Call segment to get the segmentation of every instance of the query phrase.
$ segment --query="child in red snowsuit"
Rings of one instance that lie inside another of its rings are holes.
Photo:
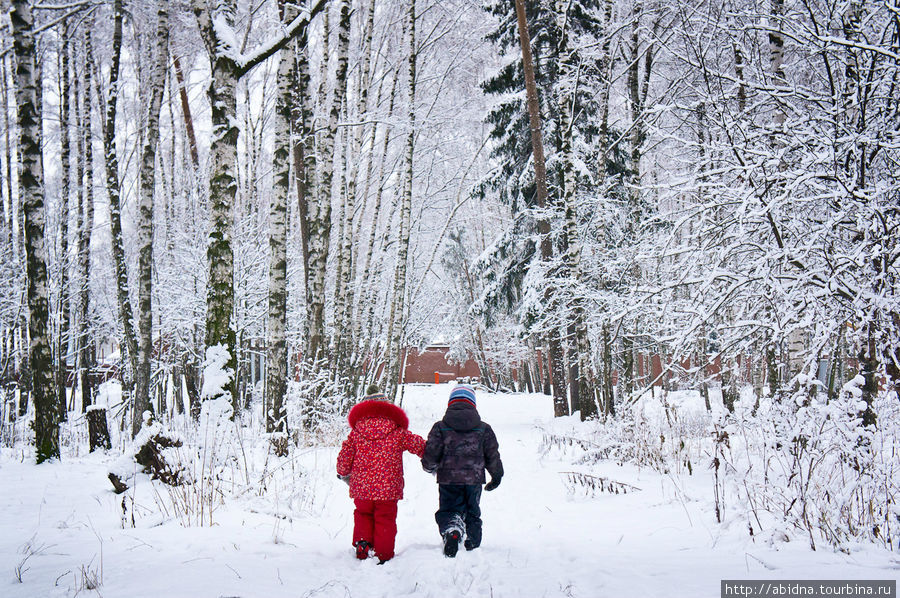
[[[387,401],[383,394],[369,394],[349,412],[348,420],[352,430],[343,444],[337,460],[337,476],[349,483],[349,495],[355,502],[353,541],[358,559],[366,559],[373,548],[380,565],[393,557],[396,533],[397,502],[403,497],[404,485],[402,455],[405,450],[421,457],[425,446],[424,439],[408,430],[408,417],[401,408]]]

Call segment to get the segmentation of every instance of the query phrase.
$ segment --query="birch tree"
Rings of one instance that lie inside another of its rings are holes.
[[[408,130],[406,138],[404,174],[404,186],[400,202],[400,224],[398,232],[398,246],[395,270],[395,274],[387,333],[387,378],[385,385],[387,396],[393,398],[396,393],[402,366],[401,344],[404,338],[405,326],[405,297],[407,290],[407,267],[410,236],[410,221],[413,190],[416,108],[416,66],[417,58],[416,35],[416,0],[410,0],[407,15],[407,28],[409,49],[408,62]]]
[[[151,409],[150,394],[151,358],[153,350],[152,318],[153,314],[152,291],[153,269],[154,199],[157,145],[159,140],[159,123],[161,107],[166,84],[169,28],[168,21],[168,0],[157,0],[157,26],[154,57],[150,73],[149,94],[143,137],[144,143],[141,154],[139,218],[137,224],[139,253],[138,282],[139,344],[135,376],[134,409],[132,413],[132,436],[136,436],[142,427],[144,412]]]
[[[354,250],[355,229],[353,223],[358,209],[357,183],[360,163],[363,158],[360,148],[365,127],[361,124],[353,127],[349,134],[350,142],[345,150],[348,156],[349,170],[346,180],[343,231],[340,241],[338,262],[340,275],[336,283],[336,298],[334,323],[336,360],[338,371],[345,375],[349,374],[350,358],[349,352],[352,350],[354,325],[351,320],[355,294],[354,276],[357,261]],[[367,6],[363,23],[362,42],[362,62],[357,79],[356,119],[362,123],[366,120],[369,97],[370,78],[372,62],[372,43],[374,30],[375,0],[370,0]],[[370,169],[374,157],[370,152],[367,157],[367,164]],[[374,124],[370,129],[375,130]]]
[[[350,0],[340,0],[339,5],[338,41],[336,51],[332,99],[328,114],[328,121],[319,141],[319,169],[315,198],[308,205],[307,229],[308,233],[308,258],[306,265],[309,270],[307,292],[307,339],[304,353],[307,364],[315,364],[326,355],[325,314],[326,290],[326,277],[332,222],[331,214],[334,186],[335,141],[343,103],[346,93],[350,31]],[[323,96],[324,86],[319,92]]]
[[[574,151],[574,125],[579,65],[575,64],[568,27],[568,3],[563,0],[557,0],[555,10],[560,39],[559,44],[559,57],[560,85],[557,99],[561,123],[559,129],[562,178],[562,193],[565,227],[565,266],[570,280],[569,285],[575,289],[572,293],[570,323],[575,338],[570,340],[574,347],[575,358],[572,365],[574,373],[572,381],[572,409],[579,410],[582,420],[596,415],[598,411],[594,385],[594,369],[585,315],[584,296],[579,288],[583,283],[581,268],[581,244],[577,221],[575,160]]]
[[[60,211],[60,258],[62,262],[60,273],[60,294],[57,386],[59,395],[59,413],[60,421],[65,421],[67,417],[67,386],[70,325],[71,316],[70,309],[70,296],[68,270],[68,235],[70,176],[70,118],[69,99],[70,95],[68,27],[64,24],[62,28],[59,65],[60,121]]]
[[[281,49],[277,74],[277,95],[273,126],[275,133],[273,160],[274,192],[269,205],[269,279],[266,372],[266,432],[271,433],[276,432],[281,436],[274,444],[276,452],[283,456],[287,451],[287,443],[283,436],[287,431],[286,413],[284,407],[284,399],[288,374],[286,329],[287,307],[287,229],[288,197],[290,189],[292,101],[293,97],[292,76],[297,60],[297,46],[295,41]],[[288,23],[294,19],[299,11],[295,2],[282,0],[279,4],[282,22]]]
[[[52,354],[49,335],[49,293],[47,277],[47,250],[44,237],[45,209],[42,143],[42,123],[39,115],[37,86],[41,83],[36,77],[36,56],[32,3],[28,0],[13,0],[10,16],[13,30],[13,48],[16,59],[15,79],[18,138],[18,189],[24,214],[24,239],[26,262],[30,346],[29,357],[32,375],[32,394],[35,411],[34,425],[37,463],[59,457],[58,397],[54,381]]]
[[[207,252],[209,271],[207,303],[206,336],[207,349],[220,345],[227,352],[228,360],[224,367],[233,373],[237,372],[236,351],[236,335],[232,319],[234,304],[234,257],[231,240],[233,210],[237,189],[236,173],[238,133],[236,107],[236,91],[238,80],[267,59],[308,26],[310,21],[325,5],[325,0],[316,0],[310,8],[296,17],[281,34],[250,55],[239,52],[234,32],[235,0],[221,0],[212,5],[206,0],[193,0],[192,5],[209,57],[211,68],[211,82],[208,89],[213,130],[210,148],[210,191],[211,227]],[[233,376],[223,392],[228,395],[237,412],[237,397]]]
[[[84,38],[84,59],[85,67],[78,79],[76,94],[80,99],[77,108],[79,113],[76,120],[79,148],[77,174],[79,183],[78,202],[78,268],[80,284],[78,298],[77,358],[80,380],[79,385],[82,401],[82,413],[92,404],[91,370],[94,366],[94,340],[92,336],[90,295],[91,273],[91,239],[94,223],[94,210],[92,109],[91,92],[92,20],[86,23]]]
[[[116,146],[117,129],[116,124],[120,87],[119,80],[123,30],[123,0],[113,0],[113,17],[112,56],[106,95],[98,86],[97,93],[105,113],[102,127],[105,169],[106,175],[105,179],[109,213],[112,258],[116,285],[115,292],[119,318],[123,333],[122,343],[128,360],[123,388],[125,394],[130,394],[131,379],[137,373],[137,336],[134,328],[133,311],[129,290],[129,281],[125,254],[121,212],[121,196],[118,154]],[[99,78],[94,82],[99,85]]]

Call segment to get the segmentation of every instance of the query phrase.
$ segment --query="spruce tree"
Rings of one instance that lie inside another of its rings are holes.
[[[560,110],[559,95],[574,87],[571,121],[574,158],[582,165],[603,165],[605,169],[616,168],[604,156],[597,115],[601,113],[598,91],[602,84],[600,63],[589,48],[600,47],[604,29],[600,2],[596,0],[573,0],[567,3],[565,19],[559,19],[553,2],[546,0],[525,1],[541,114],[548,175],[548,207],[558,254],[566,251],[566,239],[563,233],[563,131],[567,120]],[[530,164],[532,152],[528,115],[524,98],[525,83],[521,57],[508,61],[500,71],[481,85],[485,94],[503,97],[485,116],[494,145],[491,156],[499,166],[475,189],[481,197],[494,195],[511,208],[513,222],[494,243],[478,265],[479,273],[488,281],[482,296],[482,314],[490,326],[494,311],[519,312],[519,318],[528,328],[543,319],[549,306],[533,303],[521,309],[528,285],[547,285],[546,274],[525,278],[540,260],[534,240],[535,216],[529,212],[535,205],[536,192]],[[505,54],[518,55],[519,49],[514,4],[500,0],[489,0],[484,8],[498,20],[498,28],[487,37]],[[559,67],[561,44],[564,39],[561,23],[565,26],[569,44],[566,59],[577,66],[577,84],[563,77]],[[581,198],[594,190],[587,182],[598,177],[596,172],[577,171]],[[564,271],[553,269],[552,276],[565,275]]]

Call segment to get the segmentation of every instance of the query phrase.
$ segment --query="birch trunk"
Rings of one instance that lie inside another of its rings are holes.
[[[281,53],[276,83],[277,89],[276,108],[273,116],[274,140],[273,167],[274,188],[269,207],[269,278],[266,371],[266,431],[284,437],[287,431],[286,413],[284,407],[284,399],[288,374],[286,333],[287,293],[286,279],[287,273],[287,200],[290,188],[291,118],[292,91],[291,86],[292,71],[296,61],[295,44],[289,44]],[[297,5],[292,1],[281,1],[280,6],[282,22],[287,23],[297,15]],[[287,442],[281,441],[273,444],[282,457],[287,453]]]
[[[343,252],[347,227],[348,209],[347,203],[348,199],[346,191],[347,180],[349,139],[347,127],[342,127],[340,134],[340,144],[341,157],[338,169],[339,175],[337,186],[337,214],[334,220],[337,224],[336,247],[336,254],[334,259],[335,273],[334,295],[332,302],[332,323],[333,335],[331,341],[331,362],[334,371],[339,379],[344,371],[343,355],[339,346],[341,334],[344,294],[344,274],[347,270],[349,256]],[[348,120],[345,110],[343,121]]]
[[[28,0],[13,0],[10,15],[14,37],[13,48],[16,59],[15,77],[18,137],[18,189],[24,213],[24,236],[30,341],[29,354],[32,376],[32,394],[35,410],[34,424],[36,457],[38,463],[59,457],[59,434],[56,387],[54,381],[52,355],[49,333],[49,294],[46,263],[47,251],[44,235],[45,214],[44,199],[44,178],[42,162],[42,125],[39,113],[37,87],[41,83],[36,77],[36,60],[34,25],[31,4]]]
[[[735,74],[738,81],[738,88],[737,95],[739,112],[744,113],[746,106],[746,86],[744,78],[744,54],[741,46],[735,41],[733,45],[734,60],[735,66]]]
[[[400,375],[402,354],[401,345],[405,330],[405,301],[413,180],[413,163],[415,143],[415,116],[417,51],[416,46],[416,7],[415,0],[410,0],[409,4],[407,25],[409,49],[408,66],[408,130],[405,151],[405,165],[404,188],[400,202],[400,223],[398,237],[398,247],[394,286],[389,319],[387,339],[388,347],[386,393],[389,398],[393,399],[396,393]]]
[[[376,238],[383,197],[385,164],[391,135],[391,125],[385,125],[383,143],[379,159],[378,183],[376,193],[372,225],[368,241],[363,271],[365,278],[365,299],[362,303],[367,310],[364,320],[367,324],[366,344],[363,353],[363,359],[368,359],[374,347],[374,314],[376,305],[375,276],[380,273],[381,268],[372,268],[372,259],[376,242]],[[390,123],[394,110],[399,73],[395,71],[390,95],[387,121]],[[373,369],[377,367],[372,359]]]
[[[640,170],[641,148],[643,139],[642,126],[642,112],[639,71],[640,65],[640,41],[639,34],[641,17],[643,12],[643,0],[632,0],[631,41],[631,53],[627,76],[629,110],[631,118],[630,147],[631,190],[630,194],[631,200],[629,224],[629,234],[633,235],[637,224],[640,219],[640,190],[641,174]]]
[[[518,31],[523,58],[523,68],[525,76],[527,103],[528,108],[533,152],[538,206],[542,209],[547,206],[547,181],[542,138],[540,108],[535,80],[529,33],[528,34],[524,0],[516,0],[516,7]],[[562,348],[558,330],[554,325],[546,333],[549,348],[548,355],[553,385],[554,413],[556,417],[568,415]],[[538,221],[538,229],[541,236],[541,257],[543,262],[547,263],[551,262],[553,251],[550,236],[550,222],[543,218]],[[552,290],[548,284],[544,296],[545,304],[550,304],[552,300]]]
[[[346,94],[350,24],[350,0],[341,0],[339,7],[338,43],[337,50],[334,88],[327,127],[322,135],[320,153],[322,163],[320,179],[317,186],[316,199],[309,204],[308,224],[309,240],[308,248],[309,254],[310,279],[307,294],[307,345],[305,353],[308,363],[315,363],[325,355],[324,307],[326,290],[325,283],[331,228],[331,209],[333,192],[335,141],[343,100]]]
[[[12,393],[15,385],[13,381],[18,371],[17,367],[19,354],[15,345],[18,322],[11,318],[0,325],[0,386]],[[0,183],[0,194],[3,198],[4,211],[2,224],[0,224],[0,250],[10,270],[16,266],[15,246],[13,237],[14,209],[14,200],[11,193],[7,193],[6,177]],[[6,60],[5,56],[0,58],[0,100],[3,106],[4,142],[2,159],[4,163],[0,165],[0,174],[7,176],[11,167],[12,157],[9,126]],[[8,411],[4,405],[0,409],[8,417],[5,421],[12,421],[16,415],[11,407]]]
[[[293,159],[298,202],[298,212],[304,271],[304,293],[308,300],[310,296],[309,209],[311,201],[316,202],[316,138],[313,119],[313,102],[310,78],[308,36],[305,30],[296,41],[295,62],[293,73],[292,90],[291,128],[293,132]]]
[[[7,225],[7,237],[10,249],[10,256],[16,266],[23,264],[25,259],[23,247],[24,239],[22,197],[13,193],[13,154],[18,151],[18,137],[11,139],[10,133],[13,129],[9,117],[9,109],[3,112],[4,124],[4,137],[6,154],[5,185],[6,196],[8,200]],[[13,361],[12,370],[18,377],[18,384],[21,400],[16,415],[21,416],[25,414],[27,403],[27,398],[31,388],[31,377],[28,358],[28,350],[26,350],[28,322],[25,310],[21,310],[21,314],[10,332],[10,351]],[[0,56],[0,92],[5,106],[9,106],[10,84],[15,88],[15,81],[10,81],[10,71],[14,71],[14,56],[9,57],[11,67],[7,68],[7,56]],[[28,300],[23,293],[20,302]]]
[[[602,385],[603,409],[605,415],[610,416],[615,416],[615,410],[614,391],[612,377],[612,341],[610,337],[609,326],[609,322],[604,322],[602,330],[603,355],[602,358],[602,372],[603,376]]]
[[[579,410],[582,421],[598,414],[590,345],[585,315],[584,298],[581,294],[582,275],[580,262],[581,246],[577,228],[576,183],[573,142],[577,68],[573,63],[573,56],[567,29],[568,3],[563,0],[557,0],[556,7],[557,26],[560,32],[559,67],[561,86],[559,90],[558,107],[561,120],[560,134],[563,177],[563,202],[565,213],[566,266],[575,291],[572,299],[570,323],[574,338],[569,341],[573,344],[574,354],[572,361],[573,409]]]
[[[783,68],[784,58],[784,38],[781,32],[784,16],[784,0],[771,0],[770,13],[770,26],[768,34],[770,69],[770,73],[773,79],[773,84],[779,88],[783,88],[787,86],[786,76]],[[775,124],[779,127],[783,127],[786,117],[784,110],[776,98],[776,110],[774,118]]]
[[[11,255],[15,257],[16,242],[14,224],[16,217],[15,199],[13,195],[12,178],[13,145],[10,136],[11,127],[8,108],[9,102],[8,82],[9,78],[9,73],[7,69],[7,57],[3,55],[0,59],[0,94],[5,109],[3,110],[5,161],[5,184],[3,188],[6,194],[7,201],[6,224],[6,238],[9,244]]]
[[[119,315],[123,328],[124,346],[128,361],[124,384],[124,392],[130,395],[132,378],[136,372],[137,342],[133,319],[133,311],[129,293],[129,284],[124,247],[121,219],[121,197],[118,162],[116,147],[116,120],[119,89],[119,76],[122,40],[123,0],[114,0],[113,7],[114,25],[112,43],[112,58],[108,94],[104,102],[102,98],[102,91],[98,89],[98,96],[105,105],[105,118],[103,128],[103,139],[106,179],[106,189],[109,206],[111,249],[116,281],[116,298]]]
[[[81,287],[84,283],[81,267],[81,240],[84,223],[85,164],[84,107],[85,102],[83,84],[84,80],[83,71],[85,66],[82,60],[81,70],[75,68],[73,81],[75,153],[74,158],[75,204],[73,209],[75,220],[74,244],[75,242],[73,263],[76,280],[74,297],[75,301],[73,319],[74,328],[73,335],[75,358],[73,390],[73,405],[78,409],[74,396],[75,390],[83,396],[81,369],[83,368],[82,333]],[[81,397],[80,409],[83,414],[86,408]],[[76,54],[76,62],[84,57]],[[83,40],[81,44],[83,50]]]
[[[91,278],[90,262],[91,258],[90,244],[94,222],[93,191],[93,162],[92,107],[90,85],[92,46],[91,31],[92,25],[88,21],[85,38],[85,60],[86,66],[80,90],[82,94],[79,123],[79,141],[83,150],[79,158],[83,167],[83,179],[79,171],[80,188],[84,203],[79,203],[79,239],[78,252],[80,285],[78,304],[79,312],[77,337],[78,341],[78,361],[81,380],[79,384],[82,398],[82,413],[92,404],[92,390],[90,382],[90,373],[94,365],[93,340],[91,334],[90,282]]]
[[[161,106],[166,84],[169,27],[168,22],[168,0],[157,0],[157,29],[155,53],[150,75],[148,100],[139,177],[139,215],[137,225],[139,258],[138,263],[138,313],[139,337],[135,383],[134,409],[132,413],[132,436],[136,436],[143,425],[143,415],[145,411],[153,411],[150,394],[151,360],[153,349],[152,324],[152,292],[155,176]]]
[[[239,79],[267,59],[307,28],[310,21],[325,5],[325,0],[317,0],[304,17],[295,19],[279,38],[248,58],[239,54],[237,48],[232,47],[234,18],[236,6],[235,0],[221,0],[216,3],[214,15],[205,0],[193,0],[193,9],[210,58],[211,68],[211,81],[208,91],[211,109],[212,136],[210,146],[210,197],[211,227],[207,252],[209,275],[207,301],[206,344],[208,348],[221,345],[229,352],[225,368],[236,374],[236,336],[232,319],[234,304],[234,256],[231,243],[232,233],[232,221],[237,189],[236,173],[238,133],[236,107],[236,90]],[[229,396],[234,406],[238,400],[233,374],[231,381],[221,390]],[[215,399],[219,396],[210,396],[203,399]]]
[[[372,184],[375,161],[375,155],[374,151],[379,129],[377,123],[373,123],[369,130],[369,134],[363,150],[367,157],[366,163],[365,186],[362,193],[363,205],[360,216],[353,234],[355,239],[362,239],[363,215],[368,211],[369,197]],[[348,308],[348,317],[351,321],[352,330],[350,335],[357,345],[360,339],[361,323],[361,317],[364,306],[362,301],[365,296],[365,285],[361,284],[357,290],[356,299]],[[353,271],[350,279],[356,281],[358,277],[360,260],[362,259],[361,252],[365,249],[367,258],[370,247],[356,242],[354,249],[356,256],[353,262]],[[370,238],[373,242],[380,212],[380,201],[373,214]],[[377,95],[375,106],[381,106],[384,78],[382,78]],[[363,271],[363,284],[367,274],[368,264]],[[385,156],[381,155],[381,163],[383,164]]]
[[[68,27],[63,25],[63,39],[60,49],[60,138],[61,148],[60,163],[61,167],[60,180],[60,256],[61,262],[60,289],[58,361],[57,382],[59,398],[59,419],[64,422],[67,418],[67,397],[68,355],[70,331],[70,307],[68,267],[68,234],[70,175],[70,120],[69,97],[70,92]]]
[[[350,143],[347,150],[350,167],[346,182],[346,194],[344,228],[341,241],[340,262],[342,264],[339,299],[335,306],[336,354],[339,371],[349,374],[350,354],[354,345],[354,327],[351,321],[355,290],[354,283],[357,258],[354,254],[354,228],[353,223],[357,208],[357,180],[362,157],[360,147],[364,130],[363,124],[352,128],[350,132]],[[365,20],[363,36],[363,62],[358,79],[356,114],[357,121],[364,122],[368,109],[368,105],[374,24],[375,0],[371,0],[368,5]],[[371,154],[369,154],[368,164],[371,165]]]

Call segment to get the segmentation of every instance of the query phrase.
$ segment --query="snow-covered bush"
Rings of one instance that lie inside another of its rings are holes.
[[[831,401],[812,375],[796,376],[792,392],[757,399],[753,392],[745,392],[732,413],[714,405],[713,411],[697,410],[677,393],[663,394],[622,407],[615,418],[581,423],[574,417],[556,419],[544,430],[542,451],[556,450],[568,456],[575,465],[590,466],[602,460],[647,467],[666,475],[710,474],[716,521],[729,525],[740,519],[754,539],[772,542],[802,537],[814,550],[824,544],[847,552],[857,541],[895,547],[900,526],[900,432],[900,402],[894,392],[881,392],[872,405],[877,424],[868,426],[862,425],[862,414],[867,405],[861,398],[862,377],[853,378]],[[582,477],[570,475],[569,483],[583,485]]]
[[[294,431],[294,441],[297,446],[308,446],[326,444],[335,444],[345,432],[346,422],[345,416],[351,405],[343,391],[344,386],[334,380],[331,372],[327,370],[320,370],[298,381],[289,381],[285,403],[288,416],[289,429]]]
[[[621,464],[628,463],[641,467],[648,467],[661,473],[692,473],[695,466],[703,457],[706,440],[704,436],[709,417],[707,413],[699,413],[680,404],[690,393],[677,393],[674,397],[679,405],[671,403],[667,392],[663,391],[658,395],[645,397],[635,403],[622,406],[617,416],[606,420],[581,423],[575,418],[564,418],[552,423],[552,429],[544,430],[542,451],[556,449],[573,454],[574,463],[588,464],[603,460],[611,460]]]
[[[802,532],[814,550],[821,542],[846,551],[853,541],[868,541],[890,547],[897,536],[900,492],[900,437],[897,432],[897,423],[900,419],[900,406],[894,393],[880,393],[873,406],[878,422],[875,426],[862,426],[862,413],[867,406],[861,399],[862,376],[858,376],[846,384],[835,399],[828,401],[825,393],[812,391],[817,383],[808,376],[798,376],[796,392],[779,400],[762,400],[757,410],[737,410],[724,427],[728,442],[722,453],[737,505],[746,505],[749,528],[783,536],[790,529]]]

